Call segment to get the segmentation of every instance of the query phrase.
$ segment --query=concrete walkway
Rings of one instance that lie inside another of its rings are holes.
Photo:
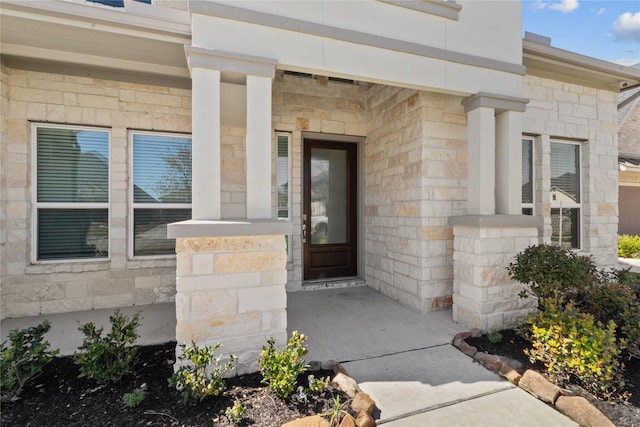
[[[288,315],[289,335],[294,329],[309,336],[307,361],[337,359],[366,392],[376,401],[378,408],[378,425],[410,427],[435,426],[484,426],[499,427],[578,426],[573,421],[476,363],[451,345],[453,336],[464,329],[452,322],[450,309],[421,315],[406,308],[366,286],[288,293]],[[72,354],[81,343],[81,335],[77,330],[78,322],[94,321],[98,325],[108,325],[108,317],[114,310],[94,310],[90,311],[2,320],[0,330],[3,341],[11,329],[32,326],[47,318],[53,327],[46,337],[54,348],[61,348],[61,354]],[[140,344],[160,343],[175,339],[175,306],[171,303],[122,309],[129,316],[139,310],[143,313]]]
[[[434,426],[484,426],[499,427],[578,426],[575,422],[478,364],[451,345],[453,335],[464,330],[451,320],[451,311],[445,310],[423,315],[414,312],[367,287],[359,287],[292,293],[288,295],[288,314],[289,334],[295,329],[309,336],[309,353],[306,360],[334,359],[341,362],[347,371],[376,402],[379,410],[378,425],[411,427]]]

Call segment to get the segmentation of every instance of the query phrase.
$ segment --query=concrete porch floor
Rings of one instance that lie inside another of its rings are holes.
[[[422,426],[514,426],[531,427],[543,425],[572,426],[576,424],[555,410],[476,363],[451,345],[453,336],[464,329],[452,321],[450,309],[421,315],[366,286],[297,292],[288,293],[288,334],[296,330],[309,336],[307,361],[332,359],[340,361],[349,373],[376,402],[379,409],[378,425],[417,427]],[[53,325],[46,337],[54,348],[60,348],[62,354],[72,354],[81,343],[81,335],[77,330],[78,322],[94,321],[97,325],[108,325],[108,316],[114,312],[110,309],[2,320],[0,330],[3,341],[11,329],[36,325],[46,318]],[[121,309],[128,317],[140,309],[144,317],[140,329],[140,344],[160,343],[175,339],[175,309],[173,303]]]

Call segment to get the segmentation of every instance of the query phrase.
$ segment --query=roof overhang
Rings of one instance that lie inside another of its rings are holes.
[[[611,90],[617,92],[621,89],[640,84],[640,70],[601,60],[554,47],[547,44],[537,42],[524,38],[523,43],[523,63],[527,69],[527,74],[598,88]]]
[[[189,74],[183,46],[191,44],[190,18],[186,11],[164,8],[126,0],[124,8],[115,8],[84,1],[49,1],[43,2],[16,0],[3,0],[0,11],[0,36],[2,57],[51,62],[70,65],[119,71],[180,80],[189,80]]]

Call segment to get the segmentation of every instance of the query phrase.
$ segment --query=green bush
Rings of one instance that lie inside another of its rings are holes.
[[[45,365],[52,361],[60,350],[49,351],[49,341],[43,341],[44,334],[50,330],[50,323],[45,319],[40,325],[23,329],[14,329],[9,332],[10,346],[6,346],[6,340],[0,346],[0,396],[4,399],[14,399],[18,397],[26,384],[41,373]]]
[[[619,257],[628,258],[640,258],[640,236],[636,235],[621,235],[618,239],[618,253]]]
[[[570,302],[563,307],[553,298],[546,298],[541,301],[543,309],[531,315],[526,322],[530,327],[530,336],[533,348],[526,351],[532,361],[538,360],[543,362],[551,376],[561,385],[565,384],[571,376],[577,377],[584,387],[602,397],[609,398],[623,391],[625,385],[620,376],[625,366],[618,361],[625,344],[624,340],[617,340],[615,335],[616,325],[613,320],[604,325],[589,314],[583,313]]]
[[[225,413],[228,419],[232,421],[238,425],[242,420],[246,411],[246,409],[243,405],[241,401],[236,399],[233,405],[226,408]]]
[[[557,298],[564,297],[570,299],[580,298],[586,289],[600,279],[600,275],[594,263],[590,257],[577,255],[569,249],[550,245],[535,245],[527,248],[515,256],[515,261],[509,264],[507,271],[512,279],[526,285],[527,289],[520,294],[521,298],[533,295],[540,299],[553,297]]]
[[[637,299],[640,300],[640,273],[631,272],[628,268],[627,270],[622,270],[618,271],[618,277],[619,283],[629,287],[635,294]]]
[[[285,399],[289,397],[296,388],[298,375],[305,371],[308,367],[303,357],[308,352],[305,344],[307,337],[303,334],[294,331],[285,349],[281,351],[276,347],[274,337],[268,340],[268,346],[263,347],[259,361],[263,378],[262,383],[268,385],[280,398]]]
[[[111,330],[104,338],[102,334],[104,328],[96,328],[93,322],[89,322],[80,326],[78,330],[84,334],[83,344],[79,347],[79,351],[74,353],[74,361],[80,368],[80,376],[96,380],[100,382],[114,382],[118,381],[132,370],[138,349],[132,346],[138,337],[137,329],[140,323],[141,315],[138,311],[131,320],[117,311],[110,318]]]
[[[225,373],[233,369],[236,356],[232,355],[228,358],[231,360],[220,366],[221,356],[215,356],[215,351],[221,347],[221,343],[217,343],[213,345],[198,347],[195,338],[189,347],[184,344],[179,345],[182,351],[179,360],[189,362],[183,364],[168,380],[170,386],[174,387],[180,392],[182,403],[202,402],[207,396],[218,396],[223,394],[226,389],[226,385],[223,377]]]
[[[598,320],[603,323],[612,320],[617,324],[616,336],[625,339],[627,343],[626,352],[631,356],[640,357],[640,302],[632,289],[625,285],[617,283],[611,283],[592,287],[585,300],[583,311],[592,315]]]

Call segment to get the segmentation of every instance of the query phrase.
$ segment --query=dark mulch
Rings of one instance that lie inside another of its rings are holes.
[[[78,377],[79,370],[70,357],[55,358],[32,384],[26,387],[19,401],[2,403],[0,425],[5,426],[228,426],[235,425],[225,417],[225,410],[239,398],[247,410],[240,426],[278,426],[299,417],[327,412],[334,407],[333,396],[340,395],[343,402],[347,398],[331,385],[322,395],[309,397],[309,403],[303,404],[278,398],[269,388],[260,383],[261,374],[251,374],[228,379],[226,396],[222,397],[212,397],[197,405],[185,405],[180,402],[178,392],[169,386],[167,380],[173,373],[175,342],[160,345],[140,347],[135,371],[117,383],[101,387],[93,381]],[[141,405],[136,408],[129,408],[123,405],[122,396],[143,384],[147,384],[147,392]],[[317,378],[334,374],[327,371],[313,373]],[[307,374],[300,377],[301,385],[305,385]]]
[[[597,398],[577,384],[569,384],[564,391],[568,394],[583,396],[587,399],[610,419],[616,426],[625,427],[640,427],[640,359],[634,358],[625,361],[624,379],[629,386],[628,390],[632,396],[625,402],[619,401],[605,401]],[[491,343],[486,334],[476,338],[468,338],[465,342],[481,351],[500,356],[509,358],[518,362],[509,364],[522,374],[527,369],[533,369],[543,374],[547,372],[543,364],[539,363],[532,364],[524,352],[525,348],[530,348],[530,344],[513,330],[500,331],[503,337],[500,343]]]

